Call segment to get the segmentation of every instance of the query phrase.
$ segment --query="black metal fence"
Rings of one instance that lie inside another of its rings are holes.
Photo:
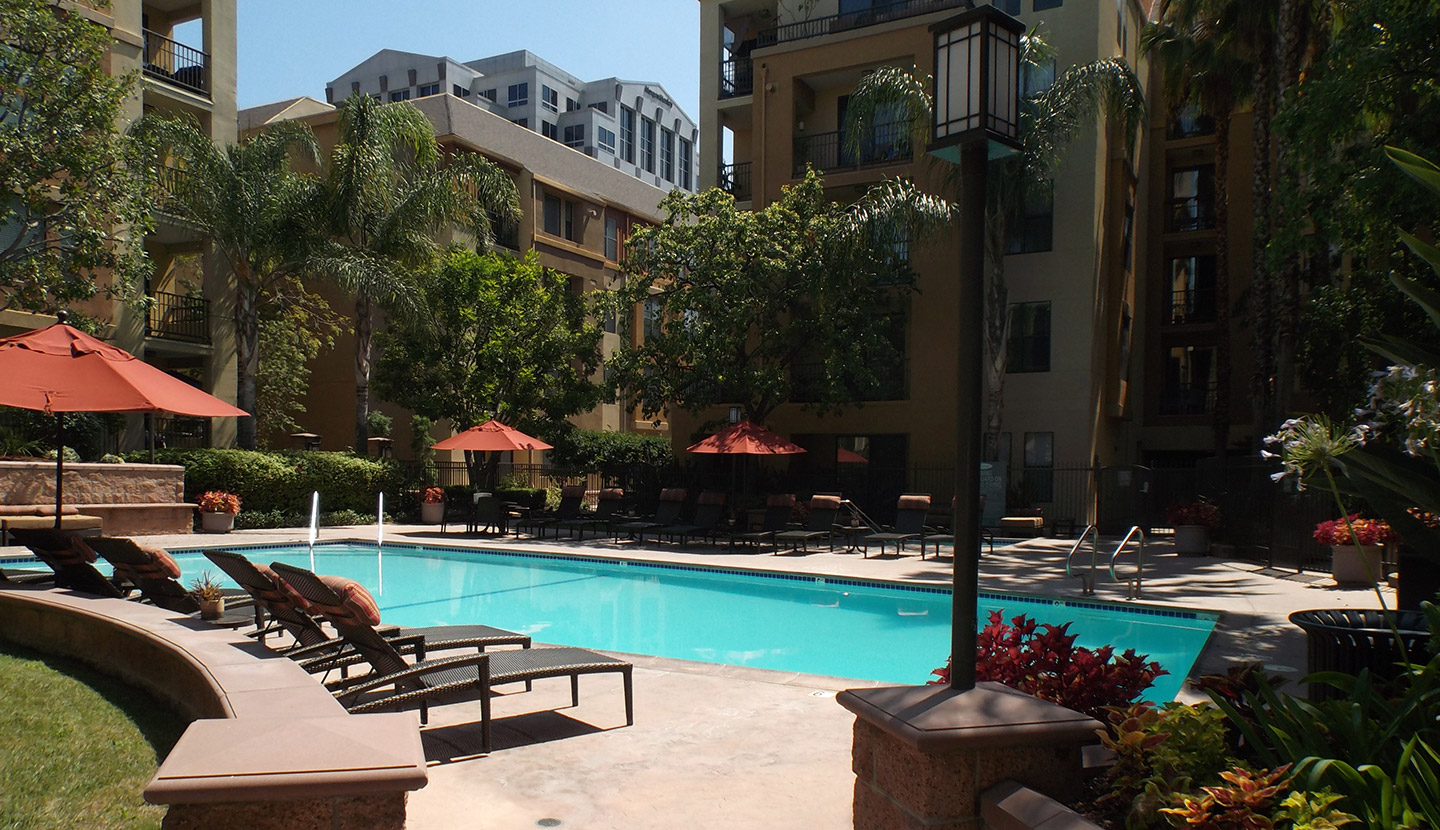
[[[750,58],[746,57],[735,57],[721,62],[720,73],[720,98],[724,99],[748,95],[753,92],[753,64]]]
[[[793,155],[793,172],[796,177],[803,175],[807,164],[818,170],[827,171],[908,160],[913,156],[908,125],[897,121],[877,125],[872,137],[867,138],[857,153],[846,146],[843,131],[834,131],[797,136],[794,140]]]
[[[150,30],[143,30],[145,59],[144,74],[200,94],[206,97],[210,96],[209,57],[206,52],[173,40]]]
[[[863,10],[812,18],[778,26],[760,33],[757,46],[762,47],[878,24],[951,8],[961,8],[968,5],[968,0],[900,0],[900,2],[873,4]]]
[[[151,293],[152,304],[149,311],[146,334],[150,337],[210,343],[209,301],[201,297],[194,297],[166,292],[157,291]]]
[[[724,191],[730,194],[738,201],[749,201],[752,197],[751,171],[752,167],[752,162],[743,162],[735,164],[721,165],[719,172],[719,187]]]

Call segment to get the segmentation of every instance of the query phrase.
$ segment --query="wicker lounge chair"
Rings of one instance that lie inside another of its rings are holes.
[[[533,529],[536,536],[543,538],[545,529],[561,522],[571,520],[579,517],[585,494],[585,487],[581,484],[562,487],[560,502],[554,513],[535,513],[521,519],[516,525],[516,535],[518,536],[521,529],[528,527]]]
[[[790,530],[778,532],[773,536],[777,553],[781,545],[788,544],[792,550],[808,551],[808,543],[824,538],[833,551],[834,525],[841,506],[841,497],[837,494],[815,494],[809,502],[810,512],[806,527],[802,529]]]
[[[768,495],[761,530],[743,530],[732,532],[728,538],[732,547],[737,544],[752,544],[758,547],[767,543],[773,544],[775,534],[788,529],[796,499],[793,494],[774,494]]]
[[[921,538],[921,559],[925,559],[925,549],[927,544],[933,544],[935,548],[935,555],[938,559],[941,544],[950,544],[953,551],[954,539],[953,533],[937,530],[924,533]],[[980,544],[988,547],[988,551],[993,554],[994,536],[983,528],[980,532]]]
[[[667,537],[684,545],[690,539],[708,538],[714,541],[719,523],[724,515],[726,495],[723,491],[703,491],[698,497],[693,522],[686,524],[682,523],[659,527],[652,529],[657,538]]]
[[[589,513],[582,512],[572,519],[562,520],[554,523],[557,540],[561,530],[571,531],[578,534],[579,538],[583,540],[586,529],[592,529],[608,531],[612,519],[619,511],[623,503],[624,491],[618,488],[608,488],[600,491],[597,496],[596,510]]]
[[[93,566],[97,556],[74,531],[16,528],[9,531],[12,539],[31,550],[39,560],[55,572],[55,587],[112,598],[123,598],[127,594]]]
[[[200,610],[199,604],[179,580],[181,572],[179,566],[166,550],[144,546],[127,537],[101,537],[85,538],[82,542],[114,567],[114,580],[127,582],[138,588],[142,600],[176,613],[192,614]],[[227,602],[242,605],[254,605],[253,600],[246,591],[238,589],[226,589],[221,592]],[[262,622],[258,605],[255,609],[255,622],[257,629]]]
[[[308,571],[276,562],[271,566],[281,579],[305,596],[326,594],[341,601],[339,605],[316,604],[344,640],[371,665],[372,673],[358,678],[337,680],[327,685],[349,712],[356,713],[418,705],[422,724],[428,723],[428,703],[431,698],[465,693],[477,695],[481,703],[482,747],[488,753],[492,745],[490,690],[496,685],[523,682],[528,686],[533,680],[567,676],[571,679],[572,705],[578,705],[578,677],[583,674],[617,672],[623,675],[627,726],[633,724],[633,701],[632,664],[586,649],[567,647],[499,651],[426,661],[423,650],[417,652],[418,663],[407,664],[398,648],[400,643],[375,636],[373,626],[379,620],[373,599],[357,582],[333,579],[328,584]],[[341,588],[343,598],[333,588]]]
[[[611,525],[611,535],[617,537],[621,531],[643,543],[645,532],[658,528],[678,524],[687,494],[686,488],[667,488],[661,490],[655,514],[645,519],[623,522]]]
[[[890,542],[895,542],[897,549],[897,555],[904,555],[904,542],[912,540],[922,540],[931,502],[930,494],[905,494],[900,497],[897,506],[897,513],[894,527],[887,531],[871,534],[862,538],[864,555],[868,559],[868,549],[871,542],[879,543],[881,556],[885,551],[885,545]]]

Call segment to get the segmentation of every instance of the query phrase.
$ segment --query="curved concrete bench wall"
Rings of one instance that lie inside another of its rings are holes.
[[[147,801],[171,805],[165,828],[214,827],[217,815],[253,828],[287,827],[301,817],[326,823],[364,815],[367,827],[403,827],[405,792],[426,785],[425,763],[413,714],[349,715],[319,681],[290,660],[245,636],[147,605],[68,592],[0,585],[0,637],[39,651],[71,657],[150,692],[192,722],[145,791]]]

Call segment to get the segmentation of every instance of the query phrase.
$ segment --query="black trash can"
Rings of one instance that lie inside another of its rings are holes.
[[[1289,615],[1289,620],[1305,631],[1307,639],[1307,672],[1334,671],[1355,675],[1362,669],[1369,669],[1371,677],[1390,678],[1398,677],[1401,653],[1383,613],[1377,610],[1340,609],[1298,611]],[[1401,639],[1411,662],[1424,662],[1428,657],[1427,643],[1429,636],[1423,612],[1406,610],[1394,612]],[[1340,691],[1326,684],[1309,684],[1308,695],[1312,701],[1339,696]]]

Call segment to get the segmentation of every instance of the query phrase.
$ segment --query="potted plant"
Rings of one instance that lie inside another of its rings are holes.
[[[445,491],[440,487],[428,487],[423,491],[421,500],[420,513],[421,522],[425,524],[438,524],[442,522],[444,514]]]
[[[1201,500],[1190,503],[1171,505],[1167,510],[1167,521],[1175,530],[1174,541],[1175,552],[1180,555],[1207,555],[1210,549],[1210,530],[1221,525],[1222,513],[1216,505]]]
[[[1382,577],[1382,554],[1384,545],[1395,540],[1395,535],[1388,523],[1382,520],[1360,518],[1359,514],[1352,514],[1344,518],[1318,523],[1314,532],[1314,538],[1318,543],[1330,546],[1332,553],[1332,574],[1337,583],[1369,585]]]
[[[200,606],[201,618],[207,620],[216,620],[225,613],[225,601],[220,584],[214,579],[208,571],[204,571],[191,584],[191,593]]]
[[[224,491],[207,491],[198,498],[198,509],[200,513],[202,530],[211,533],[228,533],[233,529],[235,518],[241,507],[241,500],[238,495]]]

